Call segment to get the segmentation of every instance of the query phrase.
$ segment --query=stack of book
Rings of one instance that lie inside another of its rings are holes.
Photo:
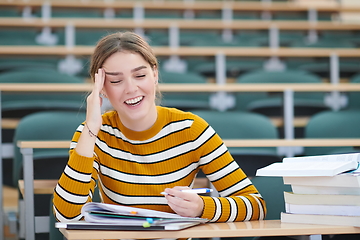
[[[257,176],[283,176],[284,184],[291,185],[292,192],[284,192],[285,208],[286,212],[281,213],[281,222],[319,224],[354,226],[360,227],[360,170],[359,166],[360,158],[360,153],[353,153],[349,154],[342,154],[304,157],[284,158],[282,163],[276,163],[260,169],[257,172]]]

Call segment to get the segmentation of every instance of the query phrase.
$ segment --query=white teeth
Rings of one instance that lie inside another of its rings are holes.
[[[135,105],[140,102],[143,98],[143,96],[139,97],[138,97],[125,101],[126,104],[131,105]]]

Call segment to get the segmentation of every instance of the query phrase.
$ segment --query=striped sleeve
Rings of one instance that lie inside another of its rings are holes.
[[[200,135],[207,136],[202,146],[202,155],[200,159],[200,167],[208,179],[219,193],[219,197],[207,196],[201,196],[204,202],[204,207],[202,217],[208,219],[212,222],[227,222],[240,221],[259,220],[264,219],[266,212],[266,208],[265,201],[250,180],[232,157],[219,135],[202,119],[198,119],[198,125],[194,124],[195,132],[201,132]],[[196,130],[196,127],[203,130]]]
[[[69,160],[55,188],[53,202],[53,211],[56,219],[61,222],[76,221],[82,219],[81,212],[81,207],[92,199],[95,186],[96,180],[93,176],[98,176],[93,172],[96,172],[96,164],[95,157],[91,158],[78,155],[73,148],[80,134],[80,131],[84,125],[81,125],[78,129],[74,136],[70,153]]]

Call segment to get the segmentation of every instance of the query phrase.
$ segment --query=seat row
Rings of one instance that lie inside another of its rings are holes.
[[[246,139],[269,140],[278,138],[278,134],[276,129],[269,119],[260,114],[247,112],[225,112],[220,115],[218,111],[204,110],[195,110],[193,112],[206,120],[217,132],[224,139]],[[31,114],[23,118],[17,127],[14,142],[15,147],[17,147],[17,141],[31,140],[36,141],[68,140],[74,130],[85,118],[85,114],[81,114],[74,112],[40,112]],[[359,138],[360,136],[357,126],[360,119],[360,111],[346,110],[348,111],[324,111],[313,116],[306,127],[306,138],[316,139],[333,138]],[[257,147],[251,148],[241,147],[229,148],[235,160],[249,176],[254,176],[257,169],[273,162],[281,161],[281,155],[279,155],[275,147]],[[62,151],[58,149],[34,149],[34,155],[35,179],[58,179],[66,163],[68,151]],[[312,147],[305,148],[303,154],[308,155],[340,153],[356,152],[358,146],[338,147],[333,146],[316,148]],[[51,195],[34,195],[44,199],[36,198],[36,216],[51,215],[51,209],[49,206]],[[14,160],[14,181],[21,179],[21,163],[22,159],[18,148],[16,148],[17,155]],[[57,239],[56,236],[61,236],[57,230],[53,227],[53,218],[48,228],[39,228],[43,235],[50,229],[50,239]],[[54,124],[61,127],[61,131],[57,131],[53,136],[47,133],[54,128]],[[268,219],[278,216],[270,215]],[[45,167],[47,163],[51,163],[49,167]],[[58,168],[54,168],[55,164],[59,164]]]
[[[21,120],[15,131],[13,142],[15,151],[13,166],[13,184],[16,184],[21,174],[21,155],[16,144],[18,140],[69,140],[69,133],[72,134],[77,125],[81,123],[85,117],[85,113],[78,110],[70,112],[55,112],[51,111],[28,114]],[[222,138],[254,138],[275,139],[279,137],[279,133],[273,124],[265,117],[257,113],[253,113],[242,111],[231,111],[219,113],[218,111],[210,110],[199,110],[193,109],[192,111],[205,119],[212,125]],[[262,164],[265,165],[272,161],[278,160],[279,155],[276,148],[245,148],[238,147],[229,149],[234,156],[248,174],[253,175],[255,170]],[[63,169],[63,167],[58,167],[54,168],[55,162],[48,159],[52,157],[64,159],[61,161],[57,161],[60,165],[67,161],[67,151],[55,149],[40,149],[35,151],[34,156],[39,164],[43,158],[46,163],[41,163],[41,169],[34,172],[41,175],[39,170],[44,170],[48,174],[44,178],[50,179],[53,175],[55,179],[59,176],[46,168],[44,164],[51,163],[50,169],[57,170]],[[162,81],[166,82],[166,79],[175,79],[175,73],[168,73],[162,72],[160,74]],[[342,135],[336,137],[353,138],[357,138],[356,131],[345,131],[350,135]],[[355,117],[360,111],[345,111],[351,114],[346,116],[345,119],[359,121],[349,112],[354,112]],[[39,71],[39,69],[25,71],[26,77],[33,73],[46,73],[46,71]],[[40,200],[40,206],[45,206],[49,201],[48,196],[41,196],[47,198],[44,200]],[[55,71],[49,71],[51,77],[47,77],[48,80],[55,79]],[[36,208],[39,215],[44,214],[44,208]],[[180,79],[186,79],[192,83],[197,82],[189,77],[184,78],[180,76]],[[54,126],[58,126],[56,130],[61,130],[61,134],[51,130]],[[332,148],[333,151],[349,151],[349,149],[336,149]],[[324,119],[337,119],[333,115],[329,115]],[[350,124],[339,117],[339,121],[351,126]],[[8,74],[19,74],[19,71],[6,73]],[[223,119],[230,120],[230,123],[225,123]],[[45,215],[48,215],[48,208],[47,206]],[[40,82],[40,77],[35,78]],[[355,150],[350,145],[351,151]],[[67,129],[70,125],[73,129]],[[27,102],[32,102],[27,98]],[[64,138],[60,138],[64,133]],[[42,178],[38,174],[36,177]],[[335,126],[330,125],[331,129]],[[39,135],[40,139],[35,138]],[[13,75],[11,79],[15,79]],[[186,98],[190,98],[187,94]],[[256,123],[259,125],[251,125]],[[63,79],[66,76],[62,75]],[[70,85],[71,80],[68,80]],[[73,123],[68,122],[73,120]],[[74,82],[79,83],[79,81]]]
[[[72,108],[76,110],[85,109],[85,102],[84,104],[85,95],[81,92],[56,94],[54,93],[48,94],[18,93],[4,92],[2,95],[2,116],[8,118],[15,118],[21,116],[20,110],[36,108],[40,107],[44,109],[49,108]],[[290,69],[282,71],[267,71],[261,68],[257,68],[248,64],[248,69],[245,69],[246,66],[240,62],[238,65],[239,69],[243,67],[243,73],[234,79],[234,83],[239,84],[319,84],[323,83],[322,77],[307,70],[298,69]],[[24,65],[18,64],[0,73],[0,83],[52,83],[85,84],[86,79],[58,72],[55,68],[47,68],[40,64],[38,66],[24,63]],[[266,91],[261,90],[256,93],[256,88],[249,93],[244,92],[228,91],[233,99],[233,104],[225,109],[231,110],[233,109],[258,112],[271,116],[281,116],[283,103],[282,100],[282,94],[276,94],[270,90]],[[206,90],[194,93],[181,90],[179,91],[168,91],[163,93],[163,97],[162,104],[170,107],[177,107],[183,109],[195,108],[202,109],[218,109],[211,100],[214,96],[214,92],[207,92]],[[332,108],[330,104],[326,104],[326,92],[320,91],[318,92],[295,92],[294,98],[295,112],[295,116],[308,116],[319,111]],[[196,71],[183,73],[175,72],[160,68],[160,83],[169,84],[203,84],[205,90],[207,84],[211,84],[207,77],[200,73],[196,73]],[[348,97],[346,102],[342,104],[342,108],[360,108],[359,101],[358,92],[343,93]],[[356,72],[357,66],[354,61],[354,71],[349,79],[350,83],[360,83],[360,72]],[[202,65],[204,69],[206,65]]]

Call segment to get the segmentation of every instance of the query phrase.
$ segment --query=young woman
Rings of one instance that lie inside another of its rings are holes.
[[[106,36],[98,42],[91,60],[90,73],[94,83],[93,89],[87,100],[87,110],[86,121],[81,124],[73,136],[68,163],[55,189],[53,202],[55,216],[58,221],[73,221],[82,219],[81,209],[84,204],[92,200],[95,187],[99,187],[100,199],[106,203],[132,206],[176,213],[183,216],[206,218],[214,222],[241,221],[263,219],[266,211],[265,202],[251,182],[233,159],[223,142],[213,129],[201,118],[191,113],[155,105],[158,94],[158,63],[153,51],[144,39],[130,31]],[[192,187],[199,169],[204,173],[219,193],[219,197],[206,196],[180,191]],[[114,110],[101,114],[102,97],[108,98]],[[161,195],[164,190],[168,195]]]

